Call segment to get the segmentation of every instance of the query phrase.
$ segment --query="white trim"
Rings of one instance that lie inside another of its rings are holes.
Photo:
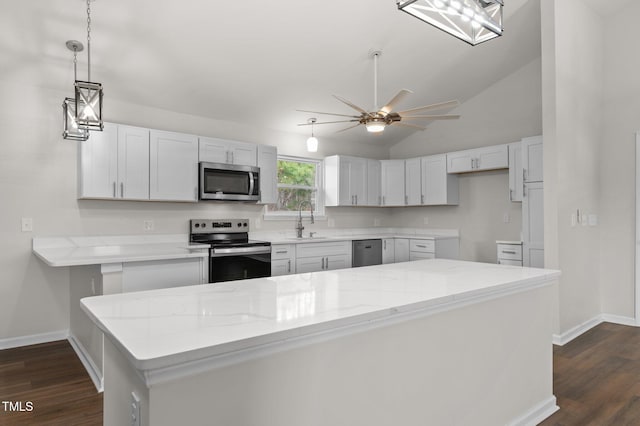
[[[636,320],[640,318],[640,251],[639,247],[640,241],[640,131],[636,133],[636,141],[635,145],[636,153],[635,178],[635,257],[635,266],[634,270],[635,280],[635,306],[634,313]]]
[[[540,423],[547,418],[560,409],[560,408],[556,403],[556,398],[553,394],[551,397],[535,406],[523,415],[508,424],[510,426],[534,426]]]
[[[69,335],[69,330],[65,329],[51,332],[17,337],[2,339],[0,339],[0,350],[45,343],[67,339]]]
[[[555,334],[553,336],[553,344],[555,345],[562,346],[568,343],[577,337],[588,331],[601,323],[606,322],[622,325],[631,326],[640,326],[634,318],[604,313],[606,314],[600,314],[581,324],[574,327],[559,335]]]
[[[86,349],[76,337],[70,334],[67,339],[72,347],[73,348],[99,393],[104,392],[104,378],[97,367]]]

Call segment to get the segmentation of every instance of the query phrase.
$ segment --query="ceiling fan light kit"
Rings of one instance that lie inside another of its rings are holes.
[[[460,103],[455,100],[410,109],[405,111],[393,112],[394,108],[408,95],[413,92],[405,89],[401,90],[386,104],[379,109],[377,101],[377,88],[378,84],[377,71],[377,61],[382,52],[378,50],[370,50],[370,54],[374,62],[374,107],[372,111],[368,111],[361,107],[337,95],[332,95],[338,100],[358,112],[358,115],[351,115],[340,113],[334,113],[304,110],[297,111],[350,118],[345,120],[318,122],[314,119],[309,119],[307,123],[297,124],[303,126],[311,125],[313,138],[313,124],[356,123],[335,132],[336,133],[351,129],[363,124],[369,133],[380,133],[387,127],[393,125],[423,130],[426,127],[404,122],[411,119],[433,120],[458,119],[459,115],[448,114],[434,115],[414,115],[433,110],[438,110],[457,107]]]
[[[492,39],[502,35],[503,29],[503,10],[504,0],[397,0],[398,9],[403,11],[448,33],[472,45],[476,45]]]

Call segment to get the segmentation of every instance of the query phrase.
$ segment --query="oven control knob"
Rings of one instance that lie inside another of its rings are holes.
[[[199,223],[195,223],[194,227],[197,228],[201,227],[200,226],[200,224]]]
[[[242,225],[245,227],[249,226],[248,225],[248,223],[246,222]]]
[[[205,222],[204,224],[203,222],[201,225],[202,228],[205,228],[206,226]]]
[[[242,223],[238,223],[237,226],[240,227],[242,226]]]

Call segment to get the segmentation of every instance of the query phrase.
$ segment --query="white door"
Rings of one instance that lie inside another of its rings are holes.
[[[419,158],[405,160],[405,185],[406,205],[419,205],[423,203],[423,197],[421,185],[421,159]]]
[[[368,159],[367,162],[367,180],[366,184],[367,192],[367,205],[372,206],[377,206],[381,205],[381,165],[379,160]]]
[[[198,140],[197,136],[161,131],[151,130],[150,135],[150,200],[197,201],[198,197]]]
[[[543,182],[527,183],[524,188],[522,209],[523,217],[523,260],[524,266],[539,267],[544,267],[544,221],[543,198]]]
[[[386,238],[382,240],[382,264],[395,263],[395,246],[393,238]]]
[[[543,141],[542,136],[535,136],[537,137],[522,138],[522,165],[524,178],[526,182],[539,182],[543,181]]]
[[[199,137],[199,161],[217,163],[230,163],[231,158],[229,151],[229,141],[221,139],[215,138]]]
[[[232,142],[229,146],[231,164],[252,166],[256,166],[256,156],[257,146],[253,144],[248,143],[236,142]]]
[[[260,145],[257,148],[257,163],[260,170],[260,202],[264,204],[273,204],[277,202],[278,195],[277,184],[277,150],[276,146]]]
[[[118,198],[140,200],[149,199],[149,129],[120,125],[118,128]]]
[[[384,206],[405,206],[405,172],[404,168],[405,164],[405,160],[381,160],[381,182],[382,204]]]
[[[510,143],[508,147],[509,153],[509,199],[513,202],[522,202],[523,183],[522,160],[522,143],[520,142]]]
[[[117,188],[117,165],[118,157],[117,153],[118,125],[110,123],[105,123],[103,132],[91,132],[89,139],[78,144],[79,153],[80,169],[78,185],[80,198],[114,198],[118,195]]]

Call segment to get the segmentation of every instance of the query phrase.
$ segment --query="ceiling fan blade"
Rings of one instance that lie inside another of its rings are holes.
[[[393,126],[399,126],[412,128],[422,130],[426,130],[426,127],[416,125],[407,123],[397,122],[392,123]]]
[[[335,132],[333,133],[338,133],[343,132],[350,129],[357,127],[361,124],[359,122],[358,124],[347,127],[342,129]]]
[[[313,125],[328,124],[340,123],[353,122],[358,122],[361,120],[357,120],[353,119],[355,120],[344,120],[327,122],[323,122],[307,123],[302,123],[297,125],[300,126],[309,126],[313,124]]]
[[[304,110],[297,110],[295,111],[310,113],[328,115],[339,116],[348,117],[359,118],[359,116],[343,114],[333,113],[323,112]]]
[[[401,115],[401,119],[403,120],[412,119],[418,119],[437,120],[441,120],[456,119],[460,118],[460,115],[449,114],[445,114],[443,115],[434,115],[412,116],[407,116]]]
[[[333,95],[336,99],[342,102],[359,112],[362,113],[368,114],[368,112],[362,108],[339,96],[335,95]]]
[[[459,101],[455,100],[439,103],[425,106],[398,112],[398,114],[403,115],[408,113],[419,112],[423,111],[436,110],[455,107],[459,105]]]
[[[402,101],[405,97],[413,92],[410,91],[406,89],[402,89],[384,106],[380,109],[380,112],[382,112],[386,114],[390,113],[396,105],[397,104]]]

